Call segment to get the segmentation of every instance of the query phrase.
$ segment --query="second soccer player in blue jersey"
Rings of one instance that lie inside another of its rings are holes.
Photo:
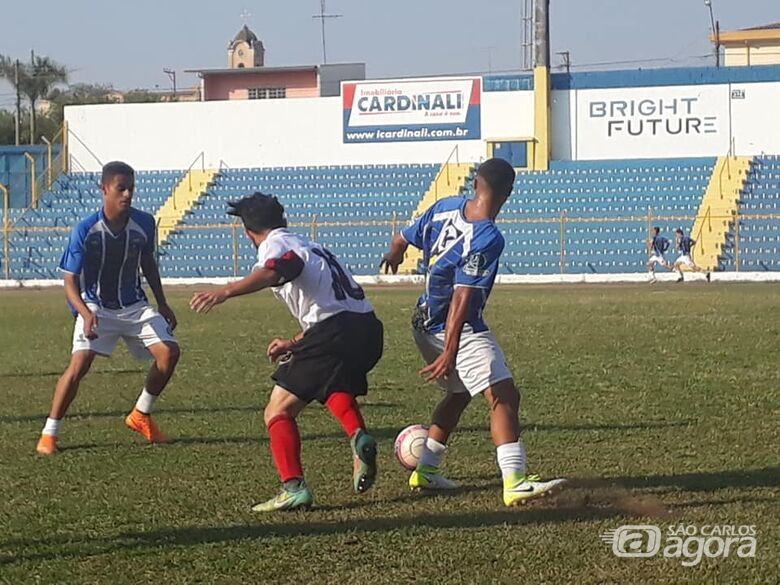
[[[515,173],[511,165],[502,159],[490,159],[479,167],[475,181],[476,195],[474,199],[456,197],[444,199],[434,204],[412,225],[394,237],[390,251],[383,259],[383,264],[393,272],[397,270],[409,245],[422,249],[426,272],[426,290],[419,300],[413,321],[413,337],[427,365],[420,373],[429,381],[437,380],[446,393],[433,413],[430,429],[418,466],[409,479],[411,488],[426,490],[451,490],[459,486],[441,474],[440,468],[448,440],[472,397],[483,394],[491,406],[491,431],[503,480],[503,500],[508,507],[542,495],[564,485],[564,479],[543,480],[527,473],[525,447],[519,435],[519,395],[501,348],[483,318],[483,311],[497,275],[504,240],[494,221],[513,189]]]

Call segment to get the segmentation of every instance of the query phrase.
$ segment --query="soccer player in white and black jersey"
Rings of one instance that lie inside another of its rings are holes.
[[[217,289],[195,294],[189,304],[193,310],[203,314],[230,298],[269,288],[283,301],[300,324],[302,331],[289,340],[273,339],[267,349],[267,355],[279,365],[272,377],[275,382],[264,416],[270,439],[272,454],[283,485],[281,493],[272,499],[254,506],[253,510],[259,512],[310,507],[314,499],[304,479],[301,457],[301,440],[296,421],[297,416],[313,399],[323,403],[340,422],[350,439],[354,459],[353,486],[358,494],[367,491],[376,480],[376,442],[368,433],[355,397],[367,394],[367,374],[380,359],[383,349],[383,325],[376,316],[362,289],[331,252],[320,245],[288,231],[283,206],[273,197],[259,192],[230,204],[229,214],[242,218],[247,235],[258,249],[258,259],[250,275],[238,281]]]

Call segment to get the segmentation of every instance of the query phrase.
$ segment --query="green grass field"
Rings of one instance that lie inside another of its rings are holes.
[[[533,470],[576,478],[568,492],[523,508],[505,510],[500,498],[500,480],[488,429],[486,404],[474,401],[452,441],[445,469],[465,487],[457,496],[424,497],[407,491],[407,476],[391,455],[394,435],[407,424],[426,421],[439,393],[416,375],[421,365],[407,328],[416,290],[383,288],[367,290],[386,326],[386,355],[371,377],[373,388],[363,404],[366,419],[380,442],[380,476],[377,486],[363,497],[351,493],[349,445],[337,423],[318,405],[300,417],[306,473],[317,499],[315,510],[270,516],[252,515],[250,505],[278,489],[261,415],[273,371],[263,355],[268,339],[297,331],[283,306],[266,293],[234,300],[203,317],[186,310],[191,289],[168,290],[179,317],[183,357],[175,378],[158,404],[157,421],[177,442],[170,446],[144,446],[121,422],[140,390],[146,366],[132,360],[124,348],[111,359],[98,361],[62,427],[60,456],[38,459],[34,450],[55,382],[68,360],[72,325],[61,291],[0,291],[0,583],[341,583],[512,583],[517,584],[778,583],[778,491],[780,289],[775,285],[509,287],[495,290],[487,313],[523,391],[524,436]],[[684,567],[679,559],[617,558],[598,535],[623,524],[688,525],[755,525],[756,558],[704,558],[698,566]]]

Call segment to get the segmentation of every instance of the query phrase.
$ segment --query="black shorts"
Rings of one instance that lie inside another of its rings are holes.
[[[359,396],[367,394],[368,387],[366,375],[376,364],[383,354],[383,325],[373,312],[366,313],[342,312],[312,326],[295,346],[289,359],[279,365],[271,378],[280,386],[307,403],[316,400],[324,404],[332,392],[337,391]]]

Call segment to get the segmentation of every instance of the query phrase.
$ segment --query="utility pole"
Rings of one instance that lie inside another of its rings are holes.
[[[175,69],[167,68],[163,68],[163,72],[167,74],[172,83],[173,95],[173,99],[175,100],[177,96],[176,73]]]
[[[488,74],[492,74],[492,65],[493,61],[492,59],[494,46],[488,46],[483,48],[487,51],[487,58]]]
[[[714,20],[714,16],[712,4],[712,0],[704,0],[704,4],[709,10],[710,19],[711,23],[712,37],[714,48],[715,65],[718,69],[720,66],[720,44],[719,31],[720,33],[719,21]]]
[[[337,14],[326,14],[326,0],[320,0],[320,14],[312,17],[314,19],[319,19],[321,23],[322,53],[323,51],[323,64],[327,64],[326,37],[326,27],[325,23],[326,19],[334,19],[343,17],[343,15]]]
[[[19,85],[19,60],[16,58],[14,65],[14,72],[16,95],[16,105],[15,128],[15,145],[19,147],[21,140],[20,141],[21,124],[21,97]]]
[[[531,70],[533,67],[533,59],[534,15],[532,5],[532,0],[522,0],[521,9],[521,68],[524,70]]]
[[[570,55],[570,51],[563,51],[555,53],[563,57],[563,61],[562,66],[565,70],[566,74],[569,75],[571,67]]]
[[[29,99],[30,103],[30,131],[29,144],[31,145],[35,144],[36,124],[36,103]],[[36,70],[34,50],[31,49],[31,56],[30,75],[34,78],[40,73]]]

